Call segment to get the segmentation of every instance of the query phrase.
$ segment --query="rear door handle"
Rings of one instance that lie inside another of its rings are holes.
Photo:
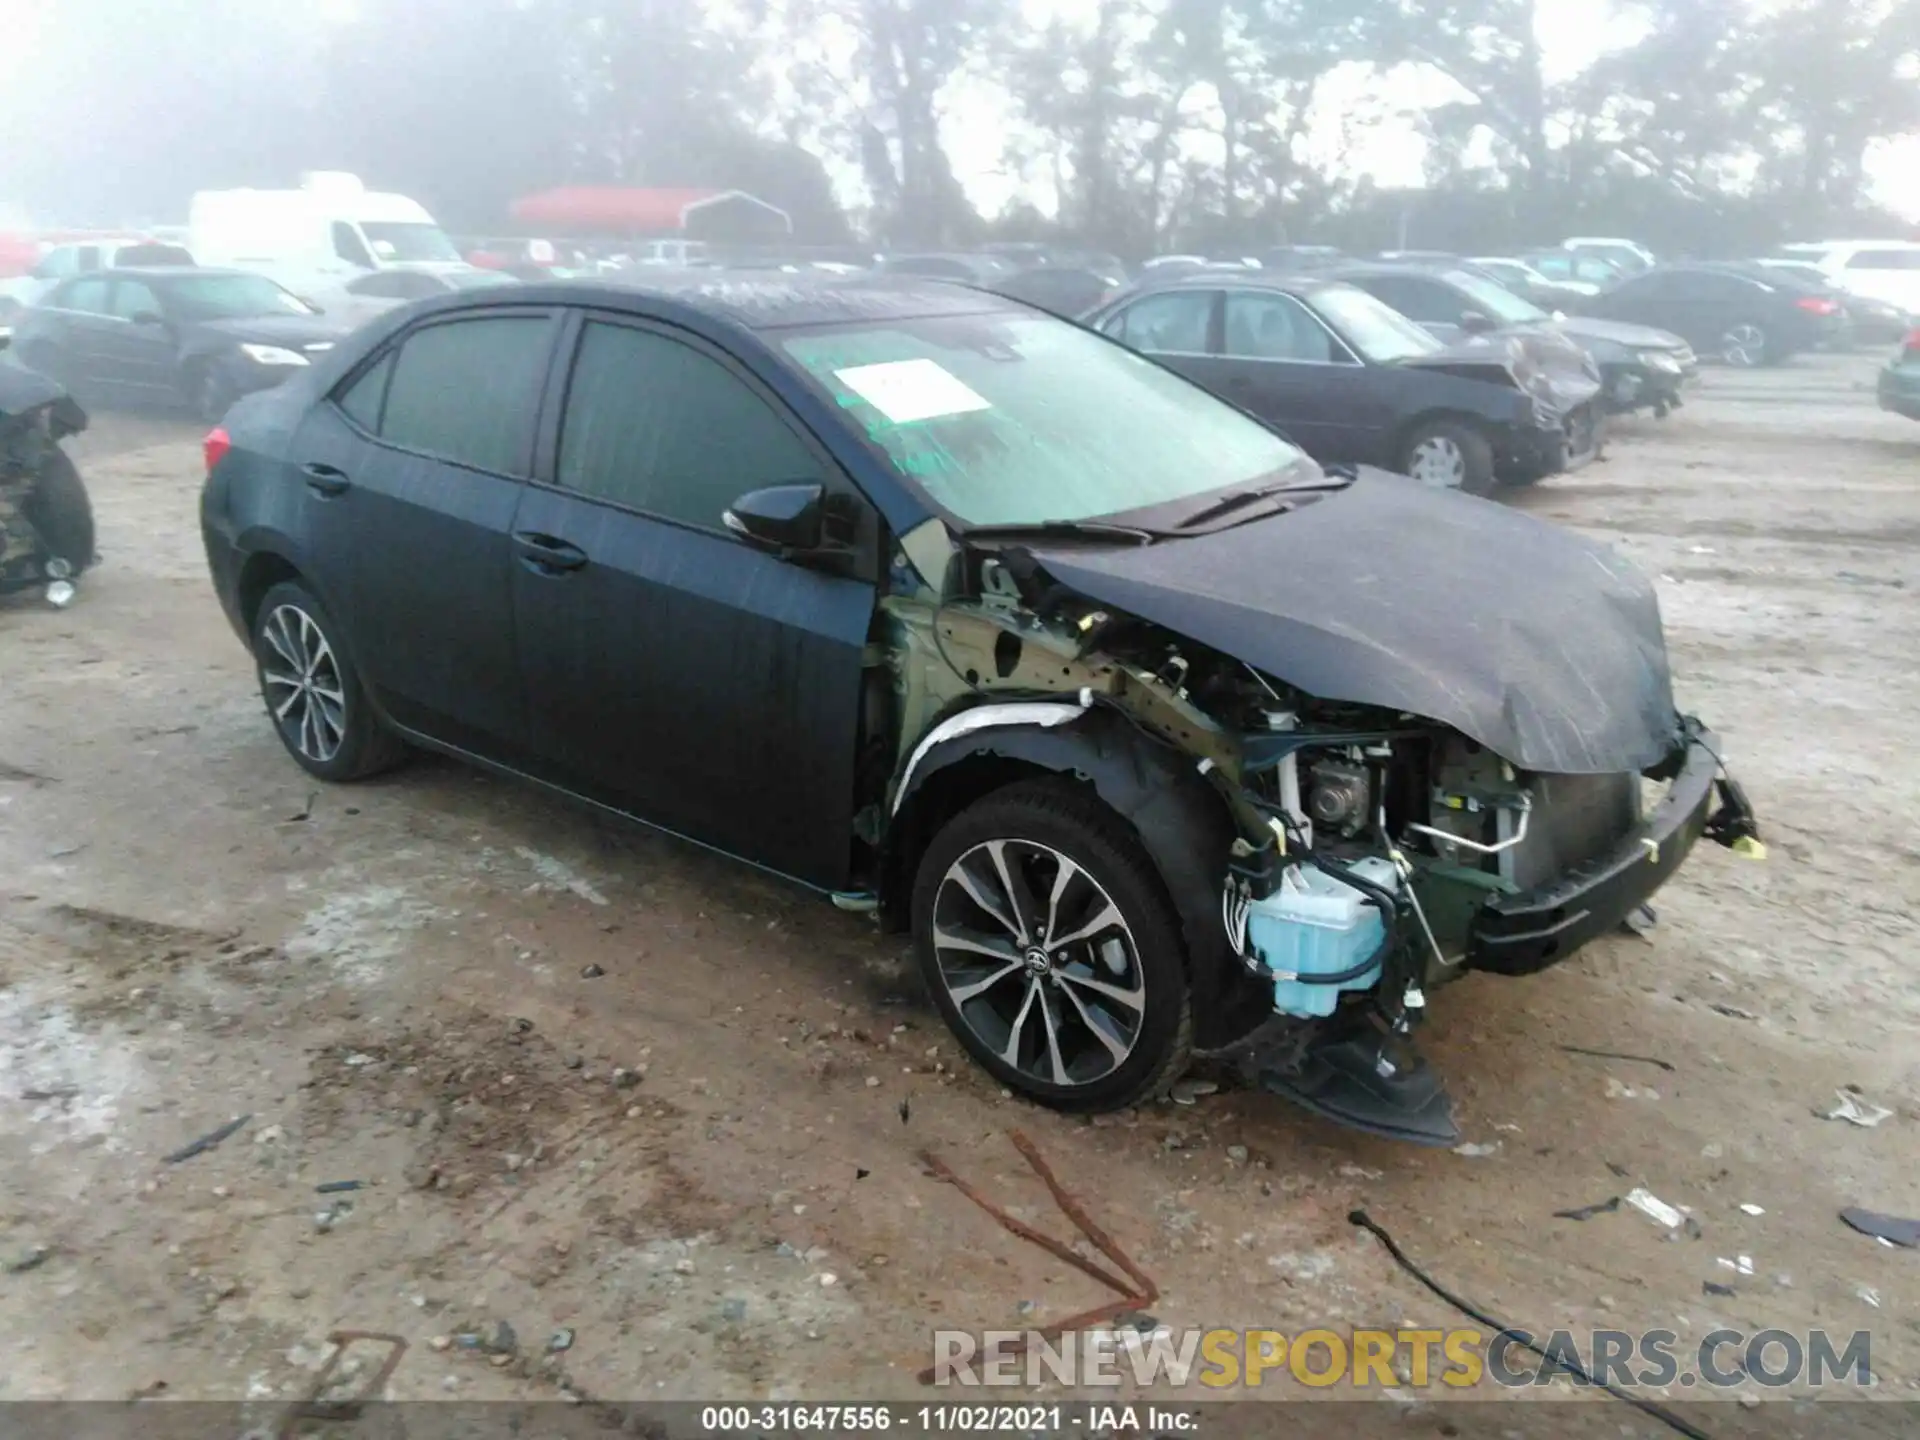
[[[538,571],[549,573],[573,571],[583,568],[588,562],[588,555],[577,547],[550,535],[523,531],[514,533],[515,549],[522,561]]]
[[[310,489],[323,496],[337,496],[346,492],[350,487],[350,480],[344,472],[333,466],[319,462],[311,462],[302,466],[302,472],[305,482]]]

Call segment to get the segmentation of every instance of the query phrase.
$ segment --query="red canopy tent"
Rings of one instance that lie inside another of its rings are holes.
[[[677,235],[743,240],[766,238],[769,233],[792,234],[792,217],[779,208],[740,190],[662,189],[574,185],[523,197],[510,206],[514,219],[559,233],[598,233],[630,236]]]

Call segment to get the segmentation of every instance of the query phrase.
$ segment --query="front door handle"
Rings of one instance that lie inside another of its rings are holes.
[[[537,532],[514,532],[513,537],[517,553],[523,562],[541,573],[569,572],[583,568],[588,562],[588,556],[583,550],[555,537]]]
[[[302,466],[302,474],[307,486],[318,494],[329,497],[341,495],[350,488],[350,481],[346,474],[336,467],[320,462],[311,462]]]

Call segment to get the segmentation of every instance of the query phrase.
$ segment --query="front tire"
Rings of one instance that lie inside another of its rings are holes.
[[[48,557],[66,562],[69,577],[76,577],[91,566],[96,558],[96,530],[89,495],[75,465],[64,451],[52,449],[32,490],[20,507],[47,547]]]
[[[1490,495],[1497,486],[1492,445],[1484,434],[1464,422],[1444,419],[1418,422],[1409,433],[1401,454],[1401,470],[1424,484],[1444,488],[1456,488],[1476,496]]]
[[[277,734],[297,763],[314,777],[331,782],[356,782],[391,767],[404,756],[404,744],[381,725],[338,641],[338,630],[323,606],[302,584],[289,581],[273,586],[263,598],[254,620],[253,647],[262,696]]]
[[[943,1017],[967,1051],[1000,1083],[1055,1109],[1086,1112],[1123,1108],[1160,1095],[1184,1072],[1192,1052],[1192,1018],[1180,924],[1159,876],[1138,842],[1109,810],[1068,781],[1042,781],[996,791],[964,811],[937,834],[919,864],[911,915],[919,971]]]

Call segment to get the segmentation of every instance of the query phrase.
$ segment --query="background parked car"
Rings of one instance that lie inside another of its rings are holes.
[[[1686,338],[1700,352],[1739,367],[1779,363],[1792,355],[1827,343],[1844,323],[1838,307],[1822,297],[1806,294],[1801,288],[1722,265],[1695,263],[1663,266],[1629,279],[1596,297],[1588,306],[1589,315],[1662,328]]]
[[[1650,406],[1659,414],[1680,403],[1682,387],[1698,370],[1694,353],[1683,339],[1666,331],[1576,316],[1552,315],[1499,285],[1458,268],[1370,267],[1335,271],[1446,340],[1472,329],[1485,333],[1522,334],[1555,340],[1564,352],[1559,363],[1585,363],[1605,386],[1606,404],[1617,412]]]
[[[332,348],[345,328],[263,275],[217,269],[144,267],[103,271],[62,281],[41,305],[22,314],[13,348],[22,362],[90,400],[141,404],[187,404],[203,419],[218,420],[238,396],[274,386]]]
[[[878,271],[890,274],[918,276],[981,285],[1013,273],[1014,267],[996,256],[966,252],[944,252],[940,253],[890,254],[881,258],[874,267]]]
[[[1633,240],[1621,237],[1583,237],[1568,237],[1561,243],[1561,249],[1577,256],[1590,256],[1603,259],[1625,275],[1631,275],[1652,268],[1657,262],[1654,253]]]
[[[1623,279],[1626,271],[1598,254],[1556,250],[1526,252],[1519,258],[1552,281],[1591,284],[1601,291]]]
[[[1817,265],[1835,285],[1851,294],[1881,300],[1897,306],[1910,315],[1920,316],[1920,242],[1876,240],[1798,243],[1779,247],[1780,257],[1803,259]]]
[[[1906,336],[1901,350],[1880,373],[1877,389],[1880,408],[1920,421],[1920,328],[1916,328]]]
[[[120,265],[191,265],[194,259],[185,248],[138,236],[120,236],[54,245],[40,255],[28,274],[0,282],[0,321],[11,322],[24,309],[40,302],[60,281],[71,276],[88,273]]]
[[[1411,474],[1424,481],[1484,495],[1500,483],[1526,483],[1590,458],[1599,441],[1593,403],[1598,386],[1579,376],[1530,371],[1530,389],[1520,376],[1525,364],[1513,342],[1477,340],[1451,348],[1360,289],[1313,276],[1280,277],[1256,273],[1186,275],[1121,296],[1085,321],[1276,426],[1323,464],[1368,464]]]
[[[1590,282],[1577,280],[1553,280],[1522,260],[1508,257],[1471,257],[1468,263],[1497,281],[1516,294],[1547,311],[1572,310],[1599,292],[1600,286]]]
[[[987,289],[1065,318],[1075,318],[1098,306],[1122,287],[1119,282],[1103,274],[1082,268],[1050,265],[1026,269],[987,281]]]
[[[1825,272],[1809,262],[1774,257],[1744,262],[1733,262],[1733,267],[1754,274],[1766,281],[1789,288],[1797,284],[1807,293],[1828,299],[1842,310],[1842,324],[1832,342],[1838,349],[1860,343],[1879,345],[1901,341],[1916,321],[1898,306],[1840,289]]]

